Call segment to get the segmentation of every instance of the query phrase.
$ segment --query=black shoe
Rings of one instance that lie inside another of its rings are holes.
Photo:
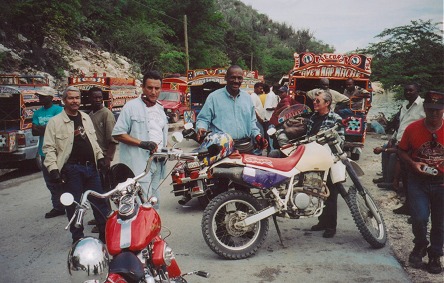
[[[423,264],[422,259],[426,254],[427,252],[427,247],[425,246],[419,247],[421,246],[415,246],[412,252],[410,253],[409,258],[409,263],[411,267],[416,268],[421,268]]]
[[[91,219],[93,220],[88,221],[87,224],[90,225],[96,225],[97,223],[95,219]]]
[[[440,257],[438,256],[434,257],[430,257],[429,255],[429,261],[427,265],[427,270],[429,273],[436,274],[440,274],[442,271],[442,266],[440,261]]]
[[[332,228],[326,228],[322,236],[325,238],[333,238],[336,233],[336,229]]]
[[[53,218],[58,216],[65,215],[65,212],[64,211],[60,211],[53,208],[51,211],[45,214],[45,218]]]
[[[99,233],[99,230],[97,226],[94,226],[91,231],[91,233]]]
[[[319,223],[311,227],[311,231],[321,231],[326,230],[326,226],[322,224]]]
[[[393,189],[392,187],[392,183],[380,182],[382,183],[377,183],[377,187],[379,188],[386,189]]]
[[[385,182],[384,178],[382,177],[378,178],[376,178],[372,180],[374,184],[375,183],[381,183]]]
[[[393,213],[397,214],[410,215],[409,209],[407,205],[405,204],[403,205],[402,206],[398,208],[393,210]]]

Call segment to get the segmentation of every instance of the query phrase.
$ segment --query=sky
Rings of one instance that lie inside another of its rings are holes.
[[[296,30],[303,29],[309,29],[313,34],[315,38],[335,47],[337,53],[351,52],[357,48],[365,48],[371,43],[376,43],[379,39],[374,37],[385,29],[408,25],[415,19],[430,20],[434,23],[443,21],[443,0],[241,0],[242,2],[268,17],[275,22],[285,23],[291,26]]]

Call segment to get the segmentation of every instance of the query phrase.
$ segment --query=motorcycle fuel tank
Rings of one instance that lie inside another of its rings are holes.
[[[128,249],[131,251],[137,252],[145,248],[159,233],[161,229],[161,221],[160,217],[154,208],[141,206],[136,216],[130,219],[125,220],[119,219],[117,210],[111,215],[106,224],[106,243],[109,253],[113,256],[120,253],[124,249]]]

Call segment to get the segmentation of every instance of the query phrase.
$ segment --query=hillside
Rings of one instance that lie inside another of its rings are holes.
[[[111,75],[136,75],[153,68],[165,73],[186,73],[187,57],[190,69],[227,66],[231,64],[238,64],[244,68],[258,70],[270,81],[275,81],[290,69],[292,64],[292,53],[309,49],[314,52],[333,51],[332,47],[315,39],[309,30],[295,30],[287,25],[274,22],[266,16],[237,0],[211,0],[159,1],[155,0],[121,1],[104,1],[105,5],[97,5],[96,1],[84,0],[38,1],[25,1],[14,0],[6,2],[0,12],[0,72],[45,72],[62,81],[70,74],[96,72],[100,73],[104,71]],[[187,17],[188,54],[185,49],[185,16]]]

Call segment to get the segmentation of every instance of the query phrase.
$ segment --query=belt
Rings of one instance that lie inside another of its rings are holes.
[[[95,162],[93,161],[68,161],[67,164],[81,165],[84,166],[95,166]]]
[[[245,137],[247,138],[236,139],[232,140],[235,142],[233,143],[239,144],[248,143],[252,140],[251,139],[250,137]]]

